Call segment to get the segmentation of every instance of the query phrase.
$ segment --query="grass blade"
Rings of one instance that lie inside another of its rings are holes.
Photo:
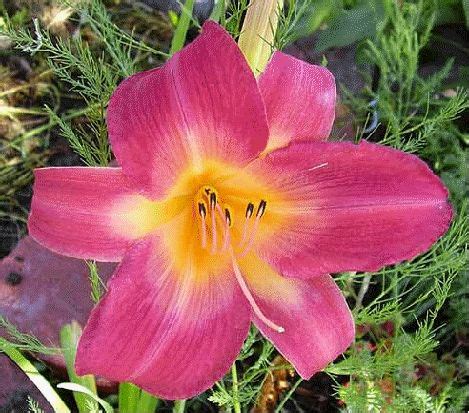
[[[78,341],[82,331],[80,326],[76,321],[72,321],[72,323],[66,325],[61,329],[60,336],[61,345],[63,349],[64,358],[65,358],[68,375],[71,382],[78,384],[90,390],[92,393],[97,394],[95,379],[93,375],[77,376],[74,366]],[[89,413],[89,401],[87,397],[80,392],[74,392],[73,395],[79,411],[81,413]],[[96,402],[94,407],[97,407]]]
[[[184,46],[187,34],[192,17],[194,2],[194,0],[186,0],[186,1],[183,7],[181,7],[181,12],[177,26],[171,44],[170,55],[172,55],[176,52],[180,50]]]
[[[33,364],[29,360],[24,357],[22,353],[15,348],[12,344],[5,340],[0,338],[0,351],[4,352],[12,361],[16,363],[19,367],[28,377],[34,384],[53,408],[55,413],[70,413],[70,410],[62,400],[47,380],[41,375]]]
[[[76,383],[65,382],[57,385],[58,388],[69,390],[75,393],[76,392],[82,393],[90,398],[95,402],[99,403],[106,413],[114,413],[112,406],[107,402],[98,397],[98,396],[85,387]]]

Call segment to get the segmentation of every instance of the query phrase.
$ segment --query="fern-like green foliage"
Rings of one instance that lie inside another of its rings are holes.
[[[270,363],[274,349],[270,342],[262,339],[256,328],[252,327],[240,353],[237,360],[239,365],[242,365],[243,361],[255,357],[255,361],[251,364],[243,371],[239,380],[236,384],[237,390],[235,396],[242,405],[249,405],[254,401],[258,394],[264,378],[270,369]],[[233,400],[233,376],[228,375],[225,379],[217,383],[209,400],[221,407],[228,407],[232,406]]]
[[[452,65],[451,60],[436,74],[423,79],[418,72],[420,54],[429,42],[437,10],[433,1],[405,1],[400,5],[387,1],[385,24],[379,25],[375,38],[362,42],[367,62],[379,71],[379,82],[373,90],[369,78],[364,95],[354,96],[345,91],[345,102],[354,110],[357,120],[364,126],[356,139],[368,139],[421,156],[442,176],[450,191],[455,217],[449,231],[427,252],[411,261],[388,267],[375,274],[347,273],[337,275],[336,279],[352,307],[358,330],[356,341],[343,357],[324,370],[333,377],[345,376],[347,385],[336,385],[337,396],[348,412],[461,412],[468,396],[461,379],[467,360],[463,354],[442,354],[442,344],[460,328],[468,328],[467,247],[468,243],[467,200],[468,191],[465,176],[465,148],[467,137],[453,122],[469,105],[466,91],[458,89],[453,97],[447,98],[440,94]],[[22,51],[45,54],[53,72],[60,81],[85,101],[86,126],[78,129],[49,109],[50,123],[57,126],[86,165],[107,165],[111,156],[104,119],[108,100],[120,80],[139,69],[135,56],[140,51],[151,54],[155,59],[166,58],[166,54],[151,48],[116,26],[99,0],[73,2],[63,1],[77,12],[81,24],[89,27],[99,40],[99,47],[91,46],[78,36],[70,40],[62,40],[52,36],[35,22],[29,30],[8,20],[4,32]],[[277,352],[254,328],[250,332],[232,372],[214,386],[212,391],[198,398],[199,402],[211,402],[225,411],[246,411],[255,403],[264,380],[274,369],[287,367],[272,365]],[[296,37],[295,29],[311,8],[313,2],[291,0],[281,16],[274,46],[281,48]],[[236,39],[239,35],[248,0],[217,3],[217,18]],[[22,335],[3,319],[0,326],[6,327],[18,349],[43,352],[47,349],[32,337]],[[94,263],[89,263],[93,300],[97,302],[105,290]],[[379,119],[380,131],[369,129],[366,120],[374,109]],[[283,397],[278,412],[295,394],[293,389],[301,383],[298,379]],[[435,369],[439,387],[435,393],[435,384],[419,370]],[[370,99],[377,103],[370,108]]]
[[[57,348],[45,345],[38,339],[32,335],[23,333],[18,330],[16,326],[11,323],[6,319],[0,315],[0,329],[4,329],[6,333],[8,340],[8,344],[14,347],[20,351],[26,351],[34,353],[39,353],[43,354],[54,355],[59,354],[61,350]]]
[[[453,360],[439,360],[434,352],[439,350],[440,341],[454,333],[454,328],[462,325],[461,312],[467,315],[467,287],[461,288],[462,284],[467,285],[467,278],[469,230],[467,220],[467,187],[460,183],[464,174],[464,154],[460,132],[453,121],[469,107],[467,92],[459,88],[451,99],[439,95],[452,64],[451,60],[437,73],[425,79],[418,75],[419,55],[428,42],[434,21],[435,9],[422,1],[414,3],[406,2],[400,7],[394,6],[387,26],[383,27],[376,39],[367,41],[366,56],[378,69],[380,78],[376,90],[368,90],[367,99],[348,95],[349,103],[356,108],[358,117],[365,118],[368,99],[375,99],[380,120],[386,128],[382,137],[378,138],[372,133],[371,139],[423,157],[442,175],[449,188],[455,211],[455,217],[449,231],[426,253],[409,262],[386,268],[375,274],[354,274],[351,282],[349,273],[337,277],[347,294],[358,303],[353,313],[358,325],[371,327],[370,331],[358,337],[357,342],[348,353],[346,359],[330,366],[327,371],[334,374],[348,374],[352,378],[346,386],[338,386],[338,396],[351,412],[360,411],[427,412],[460,411],[468,395],[456,374],[439,377],[444,385],[439,394],[433,394],[425,378],[416,376],[420,365],[451,367]],[[441,324],[438,317],[444,314],[451,317],[447,309],[454,299],[457,303],[458,311],[453,306],[458,322]],[[379,325],[390,321],[395,332],[383,335]],[[357,300],[365,284],[368,292]],[[425,361],[433,355],[436,359],[429,364]]]
[[[89,271],[89,276],[91,288],[91,298],[94,303],[98,303],[101,297],[106,290],[106,287],[102,279],[100,278],[97,265],[95,261],[86,261]]]
[[[220,20],[221,23],[227,30],[235,40],[238,38],[241,32],[244,15],[249,5],[249,0],[240,0],[235,2],[226,2],[225,12],[221,13],[226,17]]]
[[[42,53],[46,56],[49,65],[56,77],[65,84],[69,90],[80,95],[87,105],[85,113],[88,121],[84,127],[76,128],[49,109],[48,113],[52,124],[59,126],[63,136],[68,140],[73,150],[78,153],[85,164],[92,166],[104,166],[109,163],[111,154],[108,141],[105,120],[105,110],[110,97],[120,80],[132,74],[137,70],[133,57],[139,50],[154,54],[156,58],[167,55],[137,40],[114,24],[101,1],[96,0],[73,2],[62,0],[63,4],[73,9],[80,17],[80,24],[90,26],[103,47],[104,52],[97,52],[78,35],[72,38],[65,39],[54,37],[35,20],[31,31],[26,27],[17,27],[7,16],[1,34],[10,38],[18,49],[31,54]]]
[[[43,409],[41,409],[37,401],[33,400],[29,395],[28,397],[28,404],[29,412],[32,413],[45,413]]]

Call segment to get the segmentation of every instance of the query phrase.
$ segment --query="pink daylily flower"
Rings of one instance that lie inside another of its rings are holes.
[[[414,156],[377,144],[326,143],[335,116],[335,81],[328,69],[303,62],[277,51],[258,82],[232,38],[215,22],[206,22],[198,38],[174,56],[163,67],[134,75],[121,83],[110,100],[107,117],[111,145],[120,167],[99,168],[81,167],[36,169],[29,233],[39,242],[60,254],[103,261],[122,261],[109,283],[107,293],[93,311],[79,343],[76,364],[78,374],[94,373],[116,381],[130,381],[153,394],[169,399],[187,398],[206,390],[223,377],[236,358],[252,321],[304,378],[309,378],[346,350],[354,338],[354,324],[348,305],[329,274],[344,271],[376,271],[384,266],[412,258],[429,248],[447,229],[452,215],[446,188],[423,161]]]

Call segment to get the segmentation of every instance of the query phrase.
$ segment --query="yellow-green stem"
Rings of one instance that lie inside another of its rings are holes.
[[[232,375],[232,395],[234,411],[236,413],[241,413],[241,407],[239,399],[239,393],[238,380],[236,367],[236,363],[233,363],[231,371]]]
[[[176,400],[174,403],[173,409],[173,413],[184,413],[185,409],[186,400],[184,399],[180,400]]]
[[[118,399],[119,401],[119,413],[137,413],[137,406],[141,391],[137,386],[131,383],[125,382],[121,382],[119,385]]]

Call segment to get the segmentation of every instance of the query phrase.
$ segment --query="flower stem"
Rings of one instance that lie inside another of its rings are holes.
[[[234,413],[241,413],[241,407],[239,399],[239,393],[238,380],[236,367],[236,363],[237,362],[233,363],[231,371],[232,375],[232,397],[234,409]]]
[[[182,400],[176,400],[174,403],[173,409],[173,413],[184,413],[185,409],[186,400],[184,399]]]
[[[362,303],[365,295],[369,288],[370,283],[371,279],[371,274],[367,273],[363,279],[362,282],[357,298],[355,306],[355,309],[359,309],[362,307]]]
[[[136,386],[131,383],[125,382],[119,383],[118,401],[119,399],[119,412],[124,413],[137,413],[137,405],[140,395],[140,389]]]
[[[140,413],[154,413],[157,408],[159,404],[159,399],[143,390],[141,390],[140,398],[138,404],[138,408]]]

